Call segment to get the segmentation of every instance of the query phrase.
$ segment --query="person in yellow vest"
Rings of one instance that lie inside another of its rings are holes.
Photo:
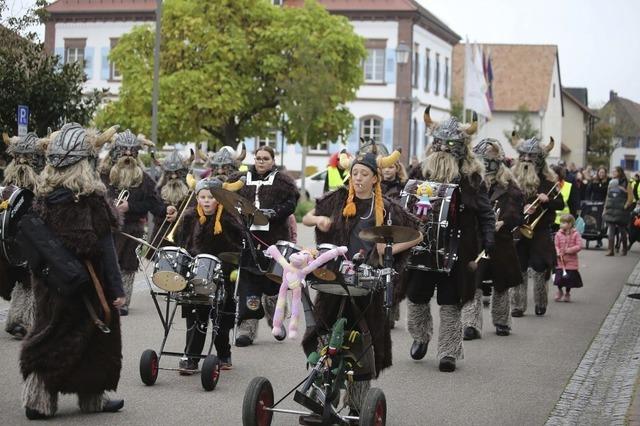
[[[345,148],[343,150],[338,153],[334,153],[330,158],[327,168],[327,174],[325,178],[324,193],[335,190],[347,184],[349,177],[349,156]]]
[[[577,217],[579,206],[579,202],[580,202],[576,187],[573,184],[566,180],[566,169],[559,165],[551,167],[558,177],[558,186],[560,190],[560,194],[564,202],[564,208],[561,210],[556,210],[556,216],[555,221],[551,228],[553,232],[557,232],[559,230],[561,217],[570,214],[575,217]]]
[[[640,174],[636,173],[633,178],[629,180],[627,191],[627,200],[625,206],[626,209],[630,209],[636,206],[636,205],[640,200]]]

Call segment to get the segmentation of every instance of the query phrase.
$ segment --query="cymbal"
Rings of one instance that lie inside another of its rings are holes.
[[[139,243],[140,244],[147,246],[154,250],[158,250],[159,249],[146,241],[140,238],[136,237],[124,232],[120,231],[120,234]]]
[[[253,216],[253,223],[256,225],[267,225],[269,221],[267,217],[254,206],[253,202],[250,201],[236,193],[220,188],[211,188],[210,190],[217,201],[224,206],[227,211],[234,215],[239,216],[239,209],[243,215]]]
[[[238,252],[223,252],[218,255],[218,258],[224,262],[234,265],[238,265],[239,263],[240,257],[240,253]]]
[[[419,238],[420,234],[417,230],[408,227],[393,225],[388,226],[380,226],[364,229],[359,232],[359,237],[363,240],[378,243],[385,243],[388,241],[395,243],[399,243],[411,241]]]

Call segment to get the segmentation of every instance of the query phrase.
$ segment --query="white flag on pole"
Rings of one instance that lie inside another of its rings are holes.
[[[465,67],[464,98],[464,108],[472,110],[478,114],[491,119],[492,113],[486,95],[488,87],[484,77],[481,51],[476,44],[473,48],[467,39],[465,46]]]

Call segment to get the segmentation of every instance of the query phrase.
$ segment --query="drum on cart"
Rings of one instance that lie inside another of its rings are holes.
[[[191,264],[193,259],[185,249],[178,247],[168,246],[158,249],[154,258],[154,269],[152,277],[152,281],[155,285],[163,290],[170,292],[177,292],[182,291],[186,288]]]
[[[193,260],[190,267],[189,276],[189,292],[196,296],[201,296],[210,297],[215,295],[219,283],[223,279],[222,264],[221,260],[217,257],[209,254],[198,254]]]
[[[409,180],[401,194],[401,203],[405,209],[417,215],[421,222],[421,229],[423,233],[423,242],[411,249],[411,256],[406,268],[413,269],[449,273],[453,267],[458,257],[457,251],[461,235],[458,217],[460,198],[460,191],[458,185],[416,180]]]
[[[282,266],[276,259],[270,258],[268,255],[269,259],[269,264],[265,273],[265,276],[276,283],[281,284],[282,280],[283,271],[284,271]],[[275,245],[284,258],[288,260],[291,254],[300,252],[302,248],[291,242],[280,240]]]

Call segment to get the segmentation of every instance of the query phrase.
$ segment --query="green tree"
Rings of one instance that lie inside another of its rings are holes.
[[[35,131],[40,135],[46,134],[48,128],[57,129],[68,121],[76,121],[83,125],[88,125],[103,95],[99,92],[94,92],[88,96],[83,96],[82,87],[86,79],[81,64],[61,64],[59,56],[51,56],[46,53],[42,44],[34,41],[32,36],[22,37],[20,29],[32,21],[24,17],[21,19],[7,19],[12,29],[0,26],[0,80],[0,128],[13,135],[17,133],[17,105],[28,105],[30,110],[29,130]]]
[[[353,52],[343,46],[352,42],[353,31],[342,18],[334,18],[316,5],[299,9],[274,7],[267,0],[219,0],[214,2],[191,0],[166,0],[162,19],[162,41],[160,67],[159,141],[210,140],[214,146],[219,142],[229,146],[248,136],[263,135],[275,127],[284,128],[289,140],[298,140],[295,130],[287,121],[280,104],[286,96],[287,75],[296,69],[298,39],[307,30],[294,23],[303,20],[295,16],[312,12],[321,22],[304,21],[310,29],[337,26],[335,30],[326,31],[327,40],[319,40],[323,53],[331,54],[328,63],[337,67],[331,70],[337,78],[350,83],[352,71],[341,64],[357,60],[336,58],[339,54]],[[119,100],[108,105],[98,114],[97,123],[101,126],[118,123],[137,132],[149,133],[151,125],[151,100],[154,32],[149,26],[140,26],[121,38],[110,56],[124,75]],[[336,108],[325,112],[309,130],[309,140],[317,140],[323,135],[334,137],[351,124],[343,110]],[[346,41],[340,40],[340,36],[347,36]],[[335,104],[340,102],[338,95]]]
[[[201,139],[214,139],[230,145],[253,132],[265,131],[267,126],[278,118],[274,113],[279,93],[276,83],[278,75],[286,66],[286,59],[281,53],[282,38],[278,30],[285,26],[281,19],[282,11],[263,0],[220,0],[215,2],[194,0],[167,0],[164,6],[161,32],[162,40],[160,64],[159,138],[162,142]],[[136,131],[149,133],[151,124],[151,100],[154,32],[150,26],[139,26],[121,39],[110,55],[122,73],[123,79],[119,100],[108,105],[98,116],[97,123],[119,123]]]
[[[539,138],[539,130],[534,127],[531,122],[529,108],[525,105],[521,105],[518,110],[514,115],[513,120],[513,125],[512,129],[506,130],[504,132],[504,136],[509,140],[511,140],[512,133],[514,130],[520,138],[527,139],[535,137]]]
[[[588,165],[589,164],[595,167],[604,166],[608,168],[611,154],[614,148],[613,143],[613,138],[614,132],[612,127],[607,123],[601,120],[594,128],[591,134],[591,139],[588,147],[587,156]]]
[[[290,41],[285,52],[290,59],[288,71],[282,76],[279,85],[282,89],[280,104],[286,120],[287,139],[301,143],[303,150],[301,170],[305,171],[308,146],[345,137],[350,130],[353,116],[343,104],[355,98],[355,92],[362,82],[361,62],[367,55],[361,38],[354,34],[349,22],[344,18],[331,15],[315,1],[308,0],[302,9],[285,9],[285,21],[289,23],[286,29],[286,39]],[[301,173],[302,194],[305,194],[305,174]]]

